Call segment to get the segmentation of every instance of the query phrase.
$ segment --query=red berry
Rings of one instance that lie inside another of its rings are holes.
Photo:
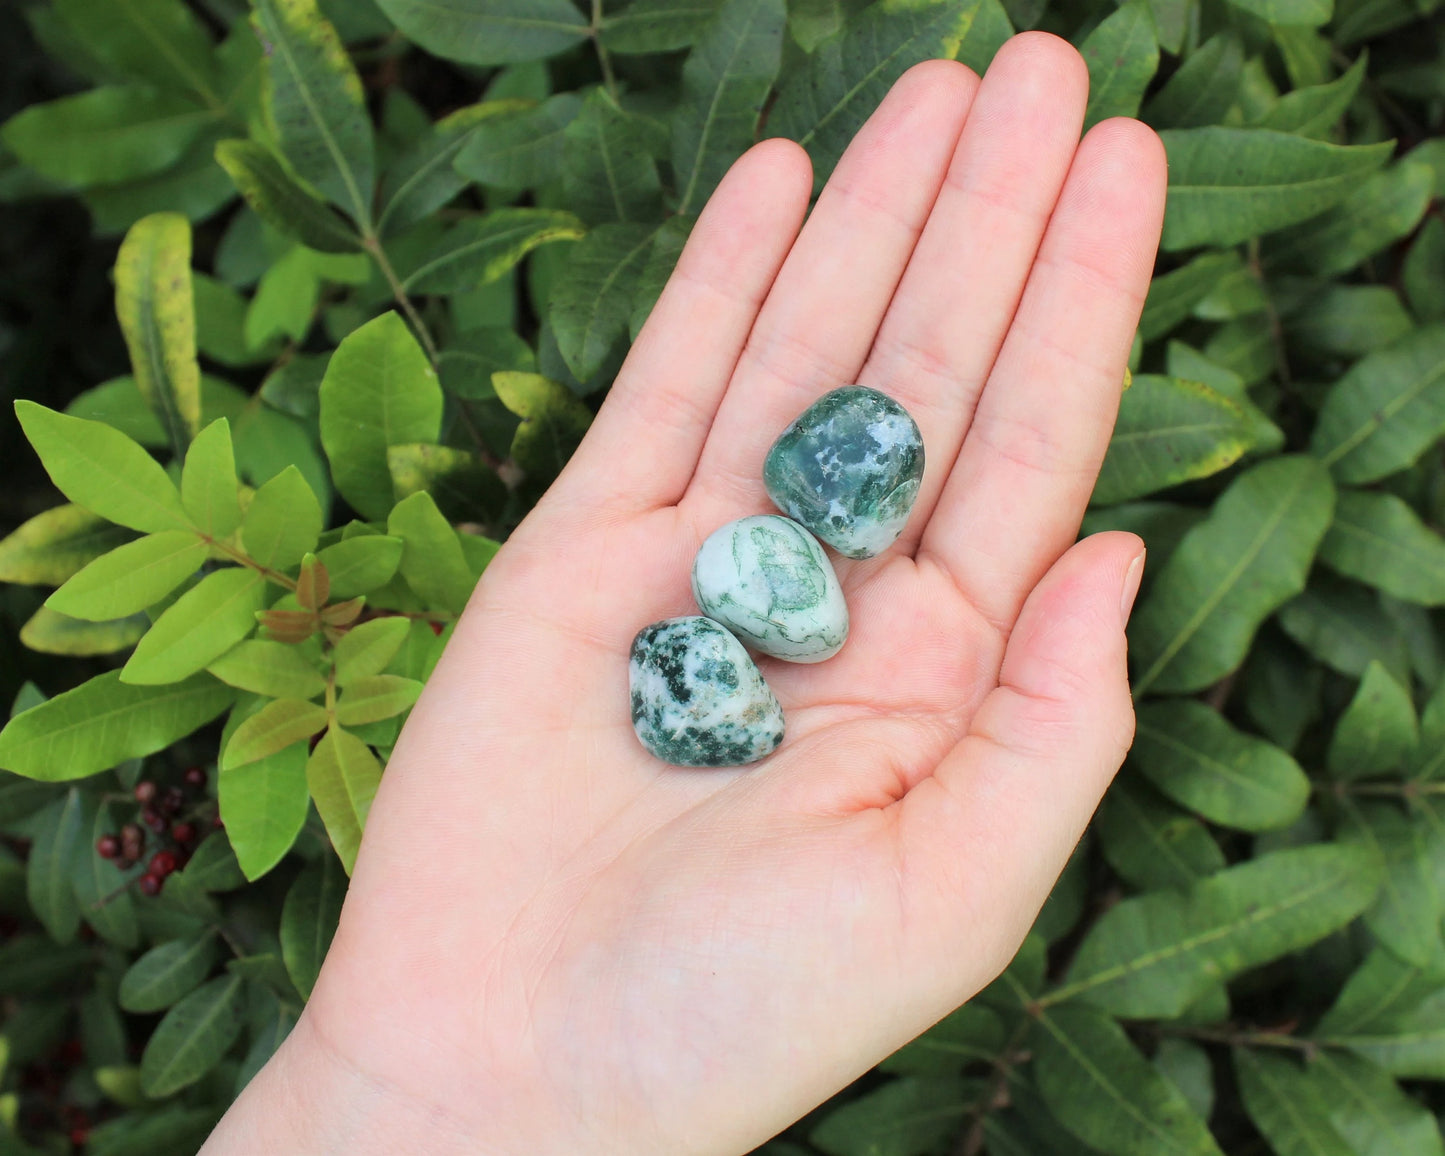
[[[172,816],[179,812],[184,805],[185,799],[184,792],[178,787],[169,787],[159,803],[160,810],[168,816]]]
[[[207,782],[207,774],[205,770],[199,767],[191,767],[185,773],[184,778],[186,783],[194,787],[204,787]]]
[[[178,822],[171,827],[171,836],[177,843],[184,844],[190,843],[195,840],[196,834],[194,825],[188,822]]]
[[[148,866],[148,874],[163,878],[175,871],[177,864],[177,858],[175,854],[169,851],[159,851],[151,859]]]
[[[157,795],[157,786],[153,781],[143,780],[135,784],[134,793],[135,800],[142,804],[149,804]]]
[[[120,852],[120,842],[115,835],[104,835],[97,840],[96,849],[97,853],[103,858],[111,860],[116,859]]]
[[[76,1127],[70,1131],[69,1136],[71,1143],[77,1147],[82,1147],[88,1143],[89,1137],[89,1129],[84,1127]]]
[[[213,829],[222,829],[225,825],[219,812],[213,817],[211,825],[212,825]]]
[[[147,874],[140,879],[139,885],[143,894],[153,897],[159,894],[162,888],[163,883],[163,879],[155,875]]]
[[[154,810],[148,808],[143,812],[142,819],[146,826],[156,833],[164,832],[168,824],[166,818]]]

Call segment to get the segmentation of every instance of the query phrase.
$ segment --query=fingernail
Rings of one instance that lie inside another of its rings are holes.
[[[1124,577],[1121,594],[1121,616],[1126,627],[1141,583],[1147,552],[1142,550],[1131,563]]]

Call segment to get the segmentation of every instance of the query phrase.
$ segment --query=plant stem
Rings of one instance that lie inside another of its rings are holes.
[[[1228,1045],[1284,1048],[1310,1053],[1317,1051],[1321,1045],[1318,1041],[1300,1038],[1286,1032],[1258,1031],[1231,1027],[1211,1028],[1158,1024],[1154,1030],[1162,1035],[1189,1038],[1202,1042]]]
[[[607,92],[614,102],[620,98],[615,75],[609,55],[601,40],[601,29],[603,17],[602,0],[591,0],[591,35],[597,54]]]
[[[246,554],[208,535],[198,534],[202,541],[240,565],[254,570],[270,581],[290,591],[296,590],[296,581],[280,572],[257,563]]]
[[[1421,782],[1417,781],[1353,783],[1347,782],[1316,782],[1311,785],[1316,793],[1334,795],[1342,799],[1352,795],[1403,798],[1408,799],[1432,795],[1445,795],[1445,782]]]
[[[993,1071],[985,1091],[970,1108],[969,1121],[954,1150],[954,1156],[981,1156],[986,1141],[985,1124],[990,1112],[996,1108],[1006,1106],[1005,1095],[1009,1080],[1016,1065],[1028,1059],[1028,1053],[1019,1049],[1028,1032],[1031,1020],[1025,1019],[1018,1025],[999,1056],[993,1061]]]
[[[439,350],[429,329],[420,315],[390,261],[379,239],[369,232],[363,238],[363,243],[378,265],[392,291],[394,298],[410,322],[433,368],[439,368]]]

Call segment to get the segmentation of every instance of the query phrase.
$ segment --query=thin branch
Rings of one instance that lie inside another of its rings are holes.
[[[366,249],[373,257],[392,291],[394,298],[410,322],[433,368],[439,369],[439,350],[429,329],[420,315],[390,261],[379,239],[373,235],[367,235],[363,240]]]
[[[602,23],[603,19],[602,0],[592,0],[591,9],[591,24],[590,31],[603,75],[606,90],[615,103],[619,100],[619,92],[615,75],[609,55],[601,40]]]

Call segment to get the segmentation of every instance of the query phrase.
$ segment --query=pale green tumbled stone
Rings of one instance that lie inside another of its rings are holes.
[[[707,538],[697,554],[692,571],[692,589],[699,608],[753,648],[771,656],[803,663],[821,662],[837,653],[846,639],[850,622],[842,587],[821,545],[806,529],[792,521],[774,514],[744,517],[722,527]]]
[[[919,428],[903,407],[885,394],[867,387],[850,386],[830,391],[801,414],[778,438],[765,459],[763,475],[767,491],[777,508],[848,558],[867,558],[886,550],[904,529],[920,488],[924,469],[924,449]]]
[[[741,642],[720,625],[707,617],[689,616],[665,620],[642,628],[632,643],[629,667],[632,721],[639,740],[656,757],[674,765],[692,767],[738,766],[757,761],[775,750],[785,735],[782,709]]]

